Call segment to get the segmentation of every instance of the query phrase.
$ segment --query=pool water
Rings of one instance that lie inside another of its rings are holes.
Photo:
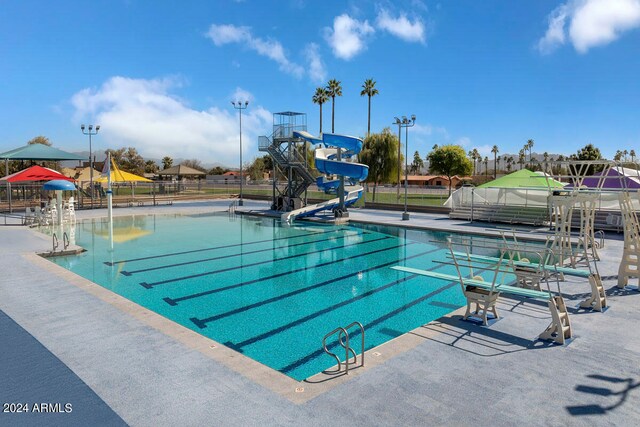
[[[106,219],[95,219],[78,222],[75,232],[76,244],[87,249],[84,254],[51,259],[56,263],[159,314],[287,375],[297,380],[303,380],[335,365],[335,360],[322,351],[322,340],[327,332],[355,321],[363,323],[366,333],[366,349],[370,349],[455,310],[466,303],[458,284],[397,271],[389,268],[398,265],[456,274],[452,266],[432,261],[446,261],[445,234],[380,226],[296,224],[287,227],[270,218],[243,216],[231,217],[225,213],[201,215],[149,215],[115,218],[112,251]],[[359,353],[359,332],[352,330],[351,339]]]

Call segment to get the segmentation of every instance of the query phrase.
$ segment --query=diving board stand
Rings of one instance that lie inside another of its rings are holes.
[[[464,295],[467,300],[467,308],[464,317],[465,321],[470,315],[472,303],[476,305],[475,313],[482,312],[483,325],[487,325],[487,313],[491,312],[498,317],[495,305],[500,294],[519,296],[547,301],[553,322],[539,335],[540,339],[553,341],[559,344],[565,344],[566,340],[572,337],[572,330],[567,310],[562,296],[553,294],[549,291],[542,291],[501,284],[480,280],[479,276],[469,278],[402,266],[393,266],[392,269],[418,275],[425,276],[441,280],[456,281],[460,283]]]

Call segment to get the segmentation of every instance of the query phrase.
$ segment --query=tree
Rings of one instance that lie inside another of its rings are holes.
[[[33,138],[27,142],[28,145],[39,144],[41,144],[47,146],[51,146],[52,144],[47,137],[43,136],[40,135]]]
[[[507,172],[511,172],[512,165],[514,161],[514,160],[513,156],[509,156],[506,160],[506,166]]]
[[[145,165],[144,160],[134,147],[128,147],[124,152],[122,158],[121,169],[137,175],[141,175],[144,173]]]
[[[197,159],[189,159],[181,161],[181,165],[192,168],[198,170],[202,172],[206,172],[206,168],[203,167],[201,161]]]
[[[484,163],[485,171],[485,177],[488,177],[488,156],[485,156],[483,163]]]
[[[161,160],[163,167],[163,169],[167,169],[173,166],[173,160],[171,157],[167,156],[166,156]]]
[[[332,100],[332,133],[335,132],[335,96],[342,96],[342,91],[341,82],[335,79],[331,79],[328,83],[326,89],[328,95]]]
[[[521,149],[519,152],[518,158],[518,162],[520,165],[520,169],[521,171],[524,167],[525,159],[525,149]]]
[[[496,145],[494,145],[491,150],[491,151],[494,155],[494,179],[497,178],[497,154],[499,151],[498,146]]]
[[[445,145],[435,150],[431,151],[429,155],[430,173],[434,173],[447,176],[449,183],[449,195],[451,194],[452,188],[452,176],[459,175],[465,176],[470,174],[473,170],[473,166],[471,162],[466,156],[463,148],[458,145]]]
[[[252,181],[259,181],[264,179],[264,174],[267,169],[266,168],[264,160],[264,157],[258,157],[253,160],[251,165],[247,168],[247,172],[249,175]]]
[[[529,160],[531,163],[532,157],[532,149],[534,145],[534,141],[533,139],[529,139],[526,144],[525,147],[529,149]]]
[[[159,168],[155,161],[151,160],[147,160],[145,163],[145,173],[154,173],[158,172]]]
[[[473,150],[469,150],[467,153],[468,158],[473,162],[473,171],[472,175],[475,175],[475,156]]]
[[[105,155],[110,153],[111,159],[114,163],[120,167],[122,166],[124,154],[126,149],[125,147],[116,150],[112,149],[109,149],[105,150]]]
[[[368,96],[368,116],[367,137],[370,133],[371,103],[371,98],[379,93],[375,87],[376,81],[370,79],[366,79],[363,85],[362,84],[363,89],[360,94],[362,96]]]
[[[411,169],[412,173],[417,174],[420,170],[420,169],[424,167],[424,163],[418,151],[415,151],[413,161],[411,165]]]
[[[634,149],[632,149],[629,152],[630,157],[631,155],[631,162],[634,163],[635,163],[635,161],[636,153]]]
[[[220,166],[216,166],[209,171],[208,174],[213,175],[222,175],[230,170],[221,167]]]
[[[373,201],[375,202],[378,183],[391,181],[397,172],[398,163],[397,152],[399,142],[397,136],[392,134],[390,128],[386,127],[380,134],[375,133],[366,137],[363,143],[363,148],[359,155],[359,161],[369,166],[367,182],[371,182],[374,184]]]
[[[478,174],[479,172],[476,167],[476,164],[477,160],[481,159],[479,152],[476,147],[473,150],[473,166],[474,174]]]
[[[592,144],[587,144],[586,146],[577,151],[576,155],[571,155],[574,160],[590,161],[601,160],[602,156],[600,150]],[[604,169],[604,165],[589,165],[585,173],[584,168],[570,168],[572,172],[578,174],[582,174],[591,175]]]
[[[319,133],[322,134],[323,116],[323,104],[328,101],[329,96],[327,91],[325,88],[317,87],[315,93],[312,98],[312,102],[319,105],[320,117]]]

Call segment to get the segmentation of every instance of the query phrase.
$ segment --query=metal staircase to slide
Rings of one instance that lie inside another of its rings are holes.
[[[299,144],[293,144],[291,138],[278,138],[275,134],[270,137],[264,136],[259,136],[259,151],[261,151],[269,153],[280,170],[288,178],[286,188],[280,193],[290,199],[299,198],[311,184],[314,184],[316,180],[305,161],[304,155],[297,148]]]

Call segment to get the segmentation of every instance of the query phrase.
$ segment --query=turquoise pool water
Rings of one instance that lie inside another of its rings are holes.
[[[231,217],[224,215],[151,215],[117,218],[114,223],[113,250],[110,250],[108,226],[104,219],[87,220],[76,224],[75,242],[89,251],[77,256],[54,258],[54,262],[161,315],[233,349],[297,380],[305,379],[334,365],[336,361],[321,350],[323,336],[334,328],[358,321],[365,325],[367,349],[377,346],[463,306],[465,301],[458,285],[392,270],[392,266],[401,265],[455,274],[451,266],[432,262],[446,259],[445,234],[378,226],[355,225],[333,226],[301,224],[284,227],[277,220],[246,216]],[[352,339],[359,345],[359,335],[354,332]]]

